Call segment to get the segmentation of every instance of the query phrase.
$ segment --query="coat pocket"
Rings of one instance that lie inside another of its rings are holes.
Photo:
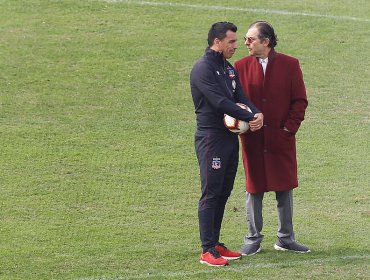
[[[274,152],[279,151],[287,151],[291,150],[292,152],[295,151],[295,135],[282,129],[283,128],[271,128],[271,127],[265,131],[265,145],[267,149]]]

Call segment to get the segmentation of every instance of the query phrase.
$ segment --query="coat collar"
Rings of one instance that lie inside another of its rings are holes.
[[[268,56],[269,61],[271,61],[279,54],[273,49],[271,49]]]
[[[278,54],[274,49],[271,49],[268,55],[268,63],[272,62],[273,60]],[[259,58],[256,58],[256,61],[259,62]]]

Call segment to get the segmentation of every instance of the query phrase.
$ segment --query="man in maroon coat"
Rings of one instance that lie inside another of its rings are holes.
[[[243,161],[246,179],[246,200],[248,233],[244,239],[244,245],[241,249],[242,255],[252,255],[258,253],[261,249],[263,220],[262,215],[262,203],[265,192],[274,191],[276,195],[279,223],[276,242],[274,246],[276,250],[291,251],[303,253],[310,252],[309,248],[300,244],[295,240],[292,221],[293,207],[292,190],[298,186],[295,136],[304,118],[306,108],[308,104],[302,72],[299,65],[299,61],[295,58],[276,52],[274,48],[278,42],[272,25],[264,21],[258,21],[251,24],[244,39],[250,55],[239,60],[234,64],[239,74],[244,91],[253,103],[260,109],[264,116],[264,124],[262,129],[253,132],[249,131],[241,137]]]

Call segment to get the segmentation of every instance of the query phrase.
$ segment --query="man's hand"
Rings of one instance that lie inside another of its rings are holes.
[[[255,131],[259,130],[263,125],[263,121],[264,117],[262,113],[256,113],[253,120],[249,122],[250,129],[252,132]]]

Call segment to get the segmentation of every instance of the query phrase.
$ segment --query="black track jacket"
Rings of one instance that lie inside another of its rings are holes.
[[[260,112],[254,105],[245,95],[239,80],[239,75],[232,65],[224,58],[222,53],[216,52],[207,47],[203,57],[198,60],[194,65],[190,75],[190,86],[195,109],[197,125],[197,132],[201,133],[205,131],[224,132],[228,131],[223,122],[223,115],[227,114],[233,117],[247,122],[252,120],[255,114]],[[236,103],[242,103],[246,105],[251,109],[253,114],[235,104]]]

